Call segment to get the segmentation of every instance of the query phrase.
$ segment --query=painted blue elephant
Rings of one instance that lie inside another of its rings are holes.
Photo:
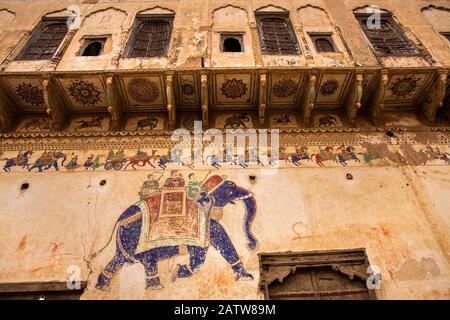
[[[119,218],[114,228],[116,232],[116,248],[115,255],[103,270],[98,277],[96,288],[103,290],[109,287],[112,278],[125,263],[141,263],[145,266],[146,278],[146,288],[151,289],[158,289],[163,287],[160,281],[157,268],[158,261],[179,255],[180,251],[180,246],[167,246],[155,248],[141,253],[135,254],[140,238],[142,223],[142,212],[138,205],[132,205]],[[257,241],[251,231],[251,226],[256,214],[256,200],[251,192],[236,185],[233,181],[224,180],[217,188],[209,192],[201,192],[196,201],[201,205],[209,204],[213,207],[222,208],[229,204],[235,204],[235,201],[242,201],[246,209],[243,227],[247,241],[247,247],[251,250],[257,249]],[[253,276],[247,271],[225,229],[217,220],[209,218],[209,243],[219,252],[229,265],[234,273],[236,280],[252,280]],[[172,277],[172,282],[179,278],[186,278],[193,275],[205,261],[209,247],[187,246],[189,257],[189,265],[178,265]],[[93,258],[106,248],[113,238],[114,231],[109,241],[101,250],[92,256]]]

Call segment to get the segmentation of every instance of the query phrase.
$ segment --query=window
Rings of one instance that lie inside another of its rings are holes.
[[[373,289],[369,289],[366,282],[372,276],[368,282],[375,285],[381,281],[380,274],[374,275],[368,273],[369,263],[364,249],[356,249],[353,250],[317,251],[293,253],[294,252],[263,254],[259,255],[261,275],[260,280],[260,287],[264,292],[265,299],[282,299],[297,300],[312,299],[331,300],[338,299],[361,300],[377,299]]]
[[[127,55],[128,58],[147,57],[158,57],[166,55],[170,41],[172,28],[173,17],[172,15],[167,17],[138,17],[133,32]]]
[[[310,35],[311,39],[313,42],[317,52],[337,52],[337,50],[332,39],[332,34],[330,33],[311,33]]]
[[[243,52],[243,35],[241,34],[221,33],[221,51],[224,52]]]
[[[80,289],[67,289],[67,282],[46,282],[24,283],[4,283],[0,284],[0,300],[79,300],[85,289],[87,284],[84,280],[80,284]]]
[[[421,53],[417,47],[407,37],[393,18],[391,14],[387,13],[382,13],[381,16],[380,27],[378,28],[369,26],[368,22],[370,15],[366,14],[356,14],[356,17],[360,23],[361,27],[379,56],[403,56],[420,55]]]
[[[262,52],[265,54],[291,55],[299,53],[298,44],[291,24],[289,19],[288,14],[264,14],[260,13],[256,15],[260,40]]]
[[[107,37],[95,37],[87,36],[85,37],[84,38],[84,42],[80,49],[79,54],[77,55],[86,56],[99,56],[103,51],[105,44],[107,40]]]
[[[59,19],[43,20],[35,31],[25,47],[16,59],[17,60],[50,60],[57,50],[67,33],[68,29],[66,21],[67,18]]]

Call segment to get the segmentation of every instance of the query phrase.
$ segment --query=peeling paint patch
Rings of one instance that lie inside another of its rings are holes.
[[[422,280],[429,279],[433,277],[436,277],[440,275],[440,270],[434,259],[430,258],[422,258],[420,262],[418,260],[414,259],[407,260],[399,269],[394,276],[397,280]]]

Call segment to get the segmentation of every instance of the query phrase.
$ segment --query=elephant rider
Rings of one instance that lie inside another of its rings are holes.
[[[149,174],[148,176],[148,180],[144,182],[139,193],[141,201],[149,198],[149,195],[160,188],[159,181],[160,180],[162,176],[158,179],[155,179],[153,174]]]
[[[185,181],[182,175],[175,170],[172,170],[170,174],[170,177],[166,179],[164,186],[165,187],[184,187],[185,185]]]

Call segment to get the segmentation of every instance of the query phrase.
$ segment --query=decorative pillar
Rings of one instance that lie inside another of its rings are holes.
[[[361,107],[361,102],[363,91],[363,87],[364,75],[361,73],[357,73],[356,76],[354,84],[347,103],[346,108],[347,117],[351,125],[355,125],[358,111]]]
[[[173,86],[173,74],[167,74],[166,77],[166,81],[167,107],[169,119],[169,130],[174,130],[176,126],[176,109],[174,93]]]
[[[202,74],[201,77],[201,93],[202,113],[202,121],[203,129],[206,130],[209,128],[209,111],[208,90],[208,78],[207,74]]]
[[[308,126],[310,123],[312,110],[314,106],[315,98],[316,94],[317,76],[315,73],[310,73],[309,76],[309,82],[307,86],[306,87],[306,91],[304,96],[303,109],[303,120],[304,124]]]
[[[111,116],[110,129],[116,131],[120,129],[122,118],[122,110],[120,104],[120,97],[116,89],[115,80],[114,76],[111,74],[106,77],[107,95],[108,106],[107,109]]]
[[[421,109],[423,115],[424,115],[425,119],[430,125],[434,123],[436,115],[437,110],[442,107],[446,92],[448,74],[447,70],[439,70],[438,74],[438,78],[434,86],[431,90],[428,96],[426,101],[423,105],[423,109]]]
[[[0,92],[0,132],[6,132],[11,129],[12,126],[14,121],[14,114],[7,104],[6,99],[2,92]]]
[[[387,88],[389,81],[389,74],[388,70],[384,69],[381,72],[381,76],[379,80],[379,84],[376,93],[372,109],[371,110],[371,118],[374,125],[378,125],[379,120],[384,109],[385,95],[386,97]]]
[[[259,117],[259,127],[262,128],[265,126],[265,113],[267,105],[267,75],[264,71],[264,73],[260,74],[259,98],[258,119]]]
[[[44,101],[46,106],[46,112],[51,116],[53,121],[52,124],[52,130],[58,131],[62,129],[64,125],[66,118],[66,113],[63,106],[58,98],[56,93],[52,85],[52,76],[49,74],[45,74],[42,81]]]

